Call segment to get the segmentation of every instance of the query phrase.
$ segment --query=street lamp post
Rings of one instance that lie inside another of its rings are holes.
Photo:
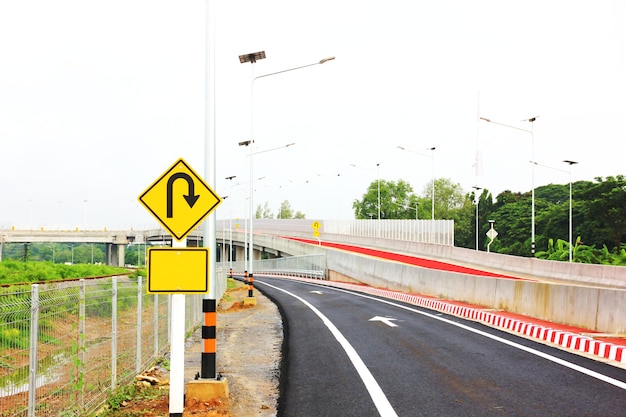
[[[232,271],[232,255],[233,251],[232,246],[232,210],[229,215],[229,250],[228,257],[229,267],[229,271]],[[226,180],[231,181],[236,178],[236,175],[231,175],[233,176],[229,176],[225,177]]]
[[[536,249],[535,232],[535,169],[533,164],[531,168],[531,206],[532,204],[531,213],[531,221],[532,225],[531,240],[531,253],[534,258]],[[522,120],[527,121],[531,124],[531,157],[532,161],[535,161],[534,152],[534,122],[538,116],[537,116]]]
[[[476,196],[476,218],[475,222],[476,234],[476,239],[475,250],[479,251],[479,207],[480,195],[478,195],[478,192],[484,188],[476,186],[475,186],[471,187],[476,191],[477,195]]]
[[[381,207],[380,186],[380,164],[378,163],[376,164],[377,168],[377,178],[378,176],[377,185],[377,189],[378,187],[377,194],[377,236],[380,237],[380,229],[381,211]]]
[[[69,247],[70,247],[71,251],[71,263],[73,266],[74,262],[74,245],[70,244],[66,245]]]
[[[267,77],[291,71],[325,63],[335,59],[335,57],[328,57],[314,63],[266,74],[254,77],[254,65],[252,65],[251,91],[250,132],[250,139],[248,144],[251,145],[254,143],[253,129],[254,115],[254,87],[256,80]],[[253,149],[250,145],[249,156],[250,185],[249,206],[250,225],[249,228],[249,248],[247,269],[249,274],[253,272],[252,266],[253,252],[253,215],[254,211],[253,192],[254,188],[253,181]],[[267,58],[264,50],[239,56],[240,63],[250,63],[254,64],[258,60]]]
[[[87,230],[87,204],[88,200],[83,200],[83,230]]]
[[[531,135],[531,162],[533,162],[531,169],[531,253],[534,258],[536,246],[535,237],[535,186],[534,149],[534,122],[540,116],[536,116],[523,120],[531,123],[531,130],[497,122],[485,117],[480,117],[479,119],[490,123],[514,129],[526,132]]]
[[[573,231],[572,212],[572,184],[571,169],[572,165],[577,164],[577,161],[565,160],[563,162],[569,165],[569,234],[568,232],[569,240],[569,262],[572,262],[572,235]]]
[[[249,215],[250,219],[249,234],[249,248],[247,253],[244,253],[247,262],[246,269],[249,274],[252,270],[252,253],[253,247],[252,238],[253,234],[252,225],[252,219],[254,211],[253,204],[253,148],[252,144],[254,143],[253,139],[254,105],[254,83],[256,79],[254,76],[254,66],[252,64],[251,87],[250,124],[250,140],[238,143],[241,146],[249,146],[249,179],[250,183],[249,196]],[[258,60],[267,58],[264,50],[239,56],[240,63],[245,63],[249,62],[253,64]]]
[[[431,155],[423,154],[425,153],[418,152],[405,148],[401,146],[397,146],[397,148],[402,150],[408,152],[431,158],[432,162],[432,181],[431,186],[432,190],[431,201],[431,220],[435,219],[434,213],[435,201],[435,163],[434,152],[437,147],[430,147],[425,150],[431,150]]]

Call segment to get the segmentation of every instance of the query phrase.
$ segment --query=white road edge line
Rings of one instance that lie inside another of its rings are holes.
[[[586,368],[537,350],[505,339],[488,333],[442,317],[389,301],[359,293],[343,289],[325,286],[325,288],[347,293],[387,304],[416,313],[456,326],[499,342],[521,350],[553,362],[620,388],[626,390],[626,383]],[[312,285],[320,285],[316,284],[309,283]]]
[[[281,291],[293,297],[301,302],[313,311],[322,321],[334,336],[346,353],[363,382],[380,415],[384,417],[396,417],[398,416],[379,385],[369,370],[356,351],[348,341],[332,322],[318,309],[302,298],[286,290],[258,280],[254,283],[260,283]]]

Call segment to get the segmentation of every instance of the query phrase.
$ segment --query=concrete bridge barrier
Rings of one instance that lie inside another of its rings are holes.
[[[389,250],[434,259],[457,262],[464,265],[474,265],[477,269],[492,270],[519,276],[524,279],[508,279],[466,274],[419,267],[402,263],[304,243],[269,235],[259,235],[255,237],[255,248],[259,249],[265,246],[279,249],[283,255],[301,255],[325,252],[328,274],[331,279],[337,279],[360,282],[377,287],[416,293],[437,298],[460,301],[489,308],[508,311],[540,319],[584,328],[602,333],[615,334],[626,334],[626,268],[597,265],[575,264],[510,256],[439,245],[418,244],[410,242],[367,239],[361,242],[353,237],[344,243]],[[326,240],[338,241],[343,240],[338,236]],[[546,283],[545,278],[556,281]]]
[[[328,250],[326,256],[330,276],[341,275],[372,286],[408,292],[445,299],[460,301],[489,308],[513,312],[540,319],[584,328],[602,333],[617,334],[626,334],[626,289],[619,289],[544,282],[516,279],[496,278],[429,269],[335,250]]]

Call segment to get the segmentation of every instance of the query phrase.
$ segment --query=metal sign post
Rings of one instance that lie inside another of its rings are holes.
[[[148,273],[147,288],[149,293],[160,293],[171,294],[170,384],[169,409],[170,417],[182,417],[184,408],[184,394],[185,306],[186,301],[185,294],[192,293],[207,293],[211,287],[209,253],[208,248],[186,248],[186,236],[195,228],[223,201],[183,159],[179,159],[139,196],[139,201],[173,237],[171,248],[151,248],[148,252]]]

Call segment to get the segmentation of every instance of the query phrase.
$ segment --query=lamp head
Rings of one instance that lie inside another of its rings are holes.
[[[257,60],[266,58],[265,51],[258,51],[260,52],[256,52],[242,55],[239,56],[240,63],[244,63],[248,62],[255,63]]]

